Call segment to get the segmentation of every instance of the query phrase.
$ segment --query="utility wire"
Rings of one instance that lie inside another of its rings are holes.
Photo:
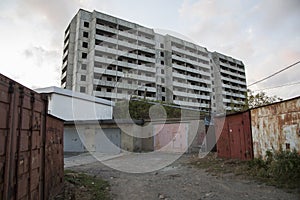
[[[253,92],[266,90],[278,88],[282,87],[295,85],[300,84],[300,82],[293,82],[295,83],[291,83],[277,86],[267,88],[255,90],[253,90]]]
[[[248,87],[249,87],[256,84],[268,79],[286,70],[300,63],[300,61],[297,61],[297,62],[290,65],[272,74],[262,79],[248,85]]]

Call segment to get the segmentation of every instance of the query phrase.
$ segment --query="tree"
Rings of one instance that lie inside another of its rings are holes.
[[[245,101],[241,104],[238,105],[234,104],[232,100],[231,101],[231,105],[230,103],[231,111],[228,113],[240,112],[238,111],[243,111],[257,107],[266,105],[280,101],[284,100],[283,99],[275,95],[273,96],[268,96],[265,92],[261,92],[254,94],[254,92],[248,89],[246,93],[246,97]]]
[[[248,90],[247,95],[247,99],[245,107],[250,109],[253,108],[261,106],[266,105],[280,101],[284,100],[283,99],[275,95],[273,96],[268,96],[265,92],[261,92],[254,94],[254,92],[250,90]]]

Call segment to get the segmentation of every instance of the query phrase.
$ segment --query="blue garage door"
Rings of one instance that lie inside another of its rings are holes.
[[[95,142],[96,152],[113,154],[117,154],[121,152],[121,133],[120,129],[98,129],[97,131],[96,129]]]

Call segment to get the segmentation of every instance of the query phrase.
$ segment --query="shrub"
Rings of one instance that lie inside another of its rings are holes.
[[[273,153],[269,151],[266,154],[266,159],[264,160],[261,158],[256,158],[251,161],[249,161],[248,166],[251,171],[252,175],[265,179],[269,179],[272,183],[276,182],[278,185],[292,187],[296,187],[300,181],[300,156],[296,150],[290,151],[286,151],[280,150]]]
[[[274,158],[272,162],[271,161],[269,170],[270,172],[276,180],[283,182],[293,180],[299,180],[300,182],[300,156],[297,152],[296,150],[290,151],[284,151],[280,150],[280,151],[274,153]]]

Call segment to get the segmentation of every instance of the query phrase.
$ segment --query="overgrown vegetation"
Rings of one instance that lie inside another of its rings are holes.
[[[268,96],[265,92],[261,92],[254,94],[254,92],[248,89],[247,98],[246,106],[248,106],[248,108],[253,108],[261,106],[266,105],[280,101],[284,100],[283,99],[275,95],[273,96]]]
[[[281,150],[274,153],[268,151],[266,155],[266,159],[257,158],[249,162],[249,168],[251,169],[252,175],[280,187],[290,188],[294,188],[299,187],[300,179],[300,155],[295,151],[285,151]]]
[[[59,195],[54,199],[57,200],[70,199],[91,200],[96,200],[100,199],[103,200],[107,200],[111,199],[109,193],[109,184],[108,182],[101,179],[84,173],[80,173],[68,170],[65,170],[65,176],[64,193]]]
[[[246,98],[244,104],[240,104],[238,105],[233,103],[233,101],[231,101],[230,106],[232,109],[228,112],[231,113],[236,112],[243,111],[261,106],[267,105],[270,104],[277,102],[284,100],[283,99],[275,95],[273,96],[269,96],[264,92],[255,93],[249,89],[245,92]]]
[[[126,100],[125,100],[117,102],[115,106],[114,107],[113,114],[115,119],[136,119],[134,120],[143,119],[149,119],[155,117],[155,119],[170,118],[193,117],[198,118],[202,115],[204,115],[204,113],[199,112],[201,111],[191,110],[181,108],[177,105],[159,101],[152,101],[145,99],[140,99],[136,98],[130,101]]]
[[[280,188],[293,189],[298,189],[298,192],[300,192],[299,184],[300,182],[300,155],[295,151],[284,151],[280,150],[280,151],[274,153],[268,152],[265,161],[261,158],[256,158],[250,161],[243,161],[228,159],[221,159],[216,157],[216,154],[211,154],[202,159],[196,158],[191,162],[198,167],[206,169],[206,171],[214,175],[219,176],[230,173],[251,179],[254,179],[267,184],[276,186]]]

